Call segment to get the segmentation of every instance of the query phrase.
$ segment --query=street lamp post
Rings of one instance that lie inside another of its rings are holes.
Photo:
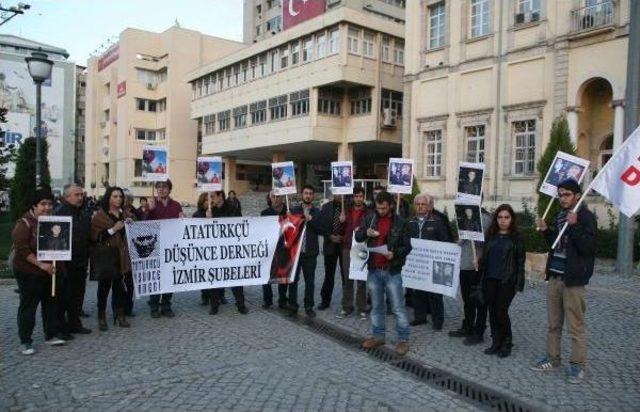
[[[36,188],[40,187],[42,183],[41,164],[41,135],[42,131],[41,124],[41,89],[42,83],[50,77],[52,69],[53,63],[44,52],[33,52],[31,56],[25,59],[27,63],[29,72],[36,86],[36,157],[35,164],[36,168],[35,172]]]

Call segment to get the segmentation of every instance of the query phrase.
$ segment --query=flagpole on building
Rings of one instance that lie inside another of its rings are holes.
[[[632,1],[630,5],[630,21],[626,86],[624,116],[624,136],[627,137],[633,132],[640,123],[640,1]],[[617,272],[624,276],[630,276],[634,273],[633,264],[634,222],[634,217],[630,218],[621,213],[619,214],[618,235],[617,262]]]

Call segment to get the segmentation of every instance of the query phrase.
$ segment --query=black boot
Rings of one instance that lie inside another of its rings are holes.
[[[511,337],[507,337],[501,345],[497,353],[500,358],[505,358],[509,356],[510,356],[512,348],[512,341]]]
[[[497,353],[498,353],[499,350],[501,345],[500,346],[500,342],[498,340],[494,339],[491,346],[484,350],[484,353],[488,355],[493,355]]]

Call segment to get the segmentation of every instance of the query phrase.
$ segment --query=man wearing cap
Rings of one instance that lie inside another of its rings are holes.
[[[548,282],[547,291],[548,330],[547,341],[547,354],[534,365],[533,369],[539,371],[549,371],[557,369],[560,365],[561,345],[561,337],[564,319],[566,319],[571,343],[570,365],[568,379],[568,383],[579,383],[584,379],[587,353],[584,318],[586,308],[585,299],[585,287],[593,273],[597,226],[594,214],[587,209],[586,205],[582,204],[577,211],[573,211],[583,193],[579,185],[574,179],[566,179],[558,185],[557,197],[562,210],[556,217],[553,226],[548,226],[544,219],[538,219],[537,224],[551,247],[566,222],[567,228],[554,249],[550,250],[547,263],[546,273]]]
[[[148,208],[142,217],[146,220],[156,220],[178,218],[185,217],[181,205],[170,197],[172,186],[172,180],[168,179],[163,182],[160,181],[155,183],[155,187],[157,194],[157,198],[152,198],[148,200]],[[148,303],[151,309],[151,316],[158,319],[160,316],[173,317],[175,316],[171,306],[172,293],[167,293],[160,295],[151,295]]]

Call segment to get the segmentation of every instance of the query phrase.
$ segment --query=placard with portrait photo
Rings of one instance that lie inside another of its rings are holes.
[[[198,190],[207,192],[220,191],[222,190],[222,158],[218,156],[212,157],[198,157],[196,164],[196,177]]]
[[[169,177],[168,170],[168,152],[166,147],[162,146],[157,146],[145,145],[143,146],[142,161],[142,177],[144,181],[156,182],[157,181],[167,181]]]
[[[353,194],[354,185],[353,180],[353,161],[338,161],[336,162],[331,162],[331,179],[332,183],[331,190],[334,195],[349,195]]]
[[[389,158],[388,175],[388,182],[387,189],[389,193],[412,194],[413,174],[413,159],[399,158]]]
[[[456,198],[456,202],[470,203],[475,204],[480,204],[482,199],[483,180],[485,173],[485,165],[482,163],[478,163],[460,162],[458,170],[458,182]]]
[[[39,216],[38,220],[37,235],[37,259],[40,261],[69,261],[72,257],[72,216]]]
[[[464,239],[478,241],[484,241],[484,230],[481,215],[481,206],[478,204],[467,204],[463,203],[454,205],[457,225],[458,227],[459,239]]]
[[[293,194],[297,193],[294,163],[291,161],[284,162],[272,163],[272,188],[276,196]]]
[[[580,185],[589,167],[590,161],[559,151],[556,155],[539,190],[540,192],[548,195],[554,198],[557,197],[557,186],[563,181],[569,179],[576,180]]]

